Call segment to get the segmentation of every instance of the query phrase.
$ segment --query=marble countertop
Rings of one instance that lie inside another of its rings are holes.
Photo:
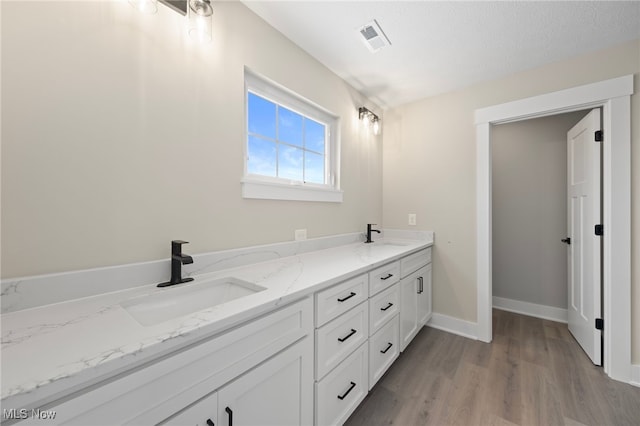
[[[67,394],[176,350],[186,345],[214,335],[226,329],[366,271],[432,245],[432,240],[394,240],[397,244],[387,239],[371,244],[355,243],[281,258],[195,276],[194,284],[205,279],[233,277],[266,287],[266,290],[185,316],[149,326],[142,326],[119,304],[130,299],[165,291],[173,291],[178,288],[158,288],[153,284],[2,314],[2,404],[4,408],[36,407],[58,396]]]

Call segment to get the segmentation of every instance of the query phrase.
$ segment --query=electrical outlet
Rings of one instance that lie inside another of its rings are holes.
[[[307,238],[307,230],[305,229],[297,229],[299,230],[295,230],[295,234],[294,235],[295,241],[299,241],[306,240]]]
[[[408,214],[408,225],[415,226],[416,224],[416,214]]]

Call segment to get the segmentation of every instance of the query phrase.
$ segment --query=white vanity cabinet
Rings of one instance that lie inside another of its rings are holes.
[[[400,295],[401,299],[400,308],[400,339],[401,351],[404,351],[407,346],[431,317],[432,313],[432,299],[431,301],[432,287],[431,247],[411,255],[401,260],[401,271],[402,277],[400,281]]]
[[[33,424],[112,425],[117,424],[203,424],[209,426],[207,419],[217,425],[228,425],[227,407],[234,412],[233,424],[313,424],[313,302],[308,298],[249,321],[231,330],[126,373],[78,392],[76,396],[44,409],[56,410],[55,420],[48,422],[34,419]],[[19,424],[30,424],[28,420]]]
[[[370,297],[369,301],[370,319],[369,352],[369,389],[372,388],[397,358],[400,352],[399,343],[400,288],[398,283],[400,279],[400,260],[375,269],[369,273],[370,287]]]
[[[316,293],[316,327],[315,336],[316,368],[315,387],[316,391],[315,418],[316,425],[331,425],[342,424],[362,401],[368,392],[368,367],[369,308],[368,301],[369,280],[368,275],[364,274]]]
[[[291,426],[311,424],[310,415],[313,411],[308,385],[310,378],[304,374],[305,364],[308,360],[310,337],[305,337],[303,340],[291,346],[220,389],[188,407],[161,423],[161,425],[181,426],[186,425],[209,426],[278,425]]]
[[[44,411],[55,411],[56,417],[45,420],[30,418],[8,424],[123,425],[186,425],[209,426],[280,425],[339,425],[345,422],[431,316],[431,247],[404,255],[374,256],[375,267],[363,267],[360,255],[353,260],[355,269],[343,273],[344,281],[337,284],[310,283],[318,290],[303,289],[300,300],[278,307],[279,300],[273,299],[270,309],[262,306],[252,314],[240,308],[233,322],[216,325],[210,324],[194,331],[198,335],[181,334],[116,360],[108,372],[101,366],[86,370],[83,384],[67,390],[39,408]]]

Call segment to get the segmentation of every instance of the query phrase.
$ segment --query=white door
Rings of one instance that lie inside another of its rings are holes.
[[[593,110],[569,131],[567,136],[568,160],[568,228],[569,233],[568,248],[568,325],[570,331],[595,364],[601,365],[601,331],[595,328],[595,318],[601,318],[601,236],[595,235],[595,226],[601,224],[601,142],[595,142],[595,132],[601,130],[599,109]]]

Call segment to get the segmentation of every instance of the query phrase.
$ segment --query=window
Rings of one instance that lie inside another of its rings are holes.
[[[243,181],[243,197],[248,198],[341,202],[343,192],[339,190],[337,171],[338,137],[338,118],[321,108],[289,91],[246,71],[245,76],[246,125],[245,174]]]

